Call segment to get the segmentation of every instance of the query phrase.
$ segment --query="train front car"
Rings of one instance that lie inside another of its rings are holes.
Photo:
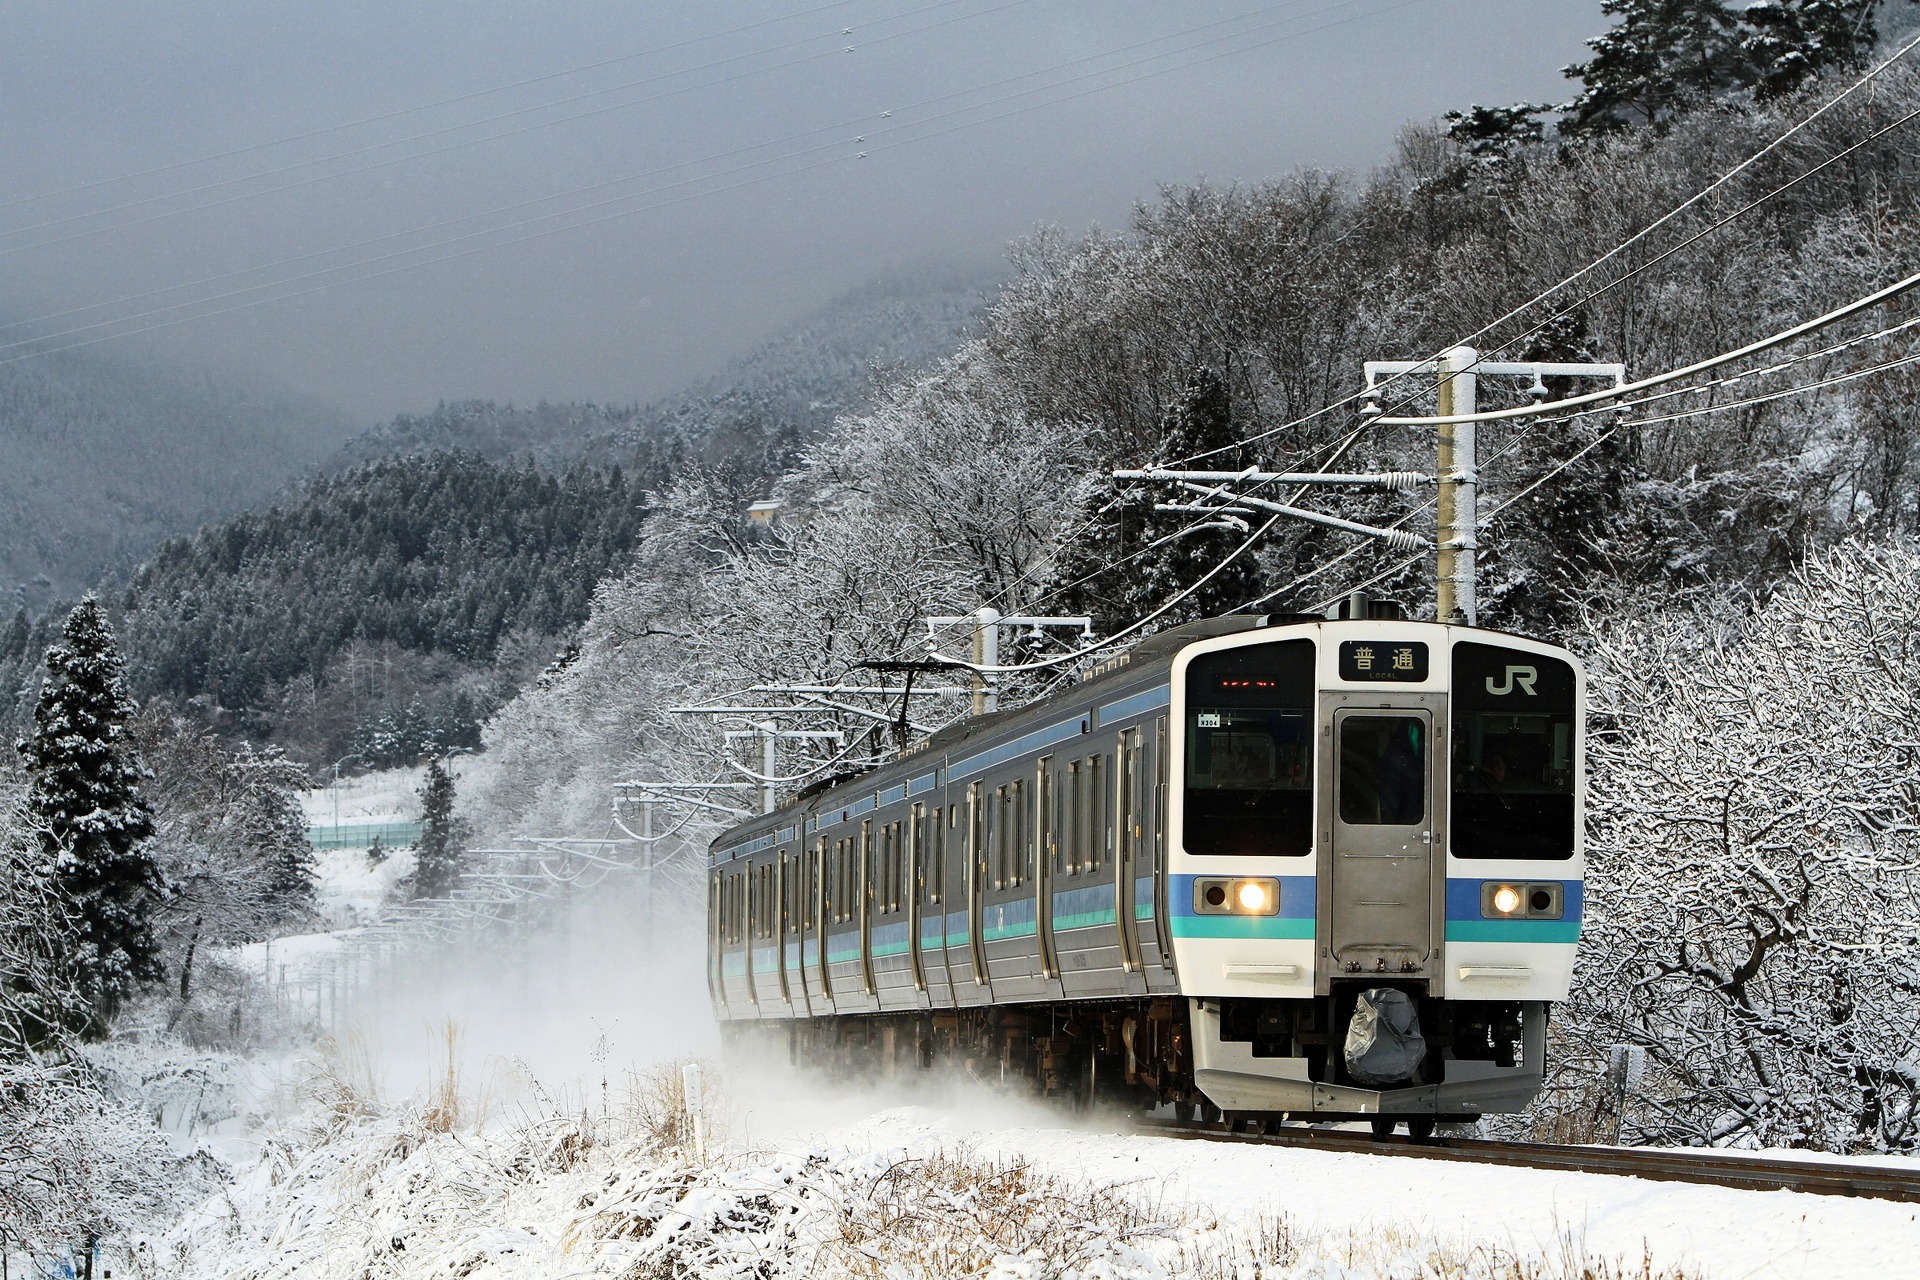
[[[1196,642],[1171,664],[1170,823],[1165,872],[1175,967],[1190,1008],[1194,1086],[1227,1113],[1367,1117],[1383,1132],[1400,1118],[1417,1134],[1437,1121],[1521,1109],[1541,1086],[1548,1005],[1568,992],[1582,904],[1582,669],[1565,650],[1497,632],[1379,619],[1270,627]]]

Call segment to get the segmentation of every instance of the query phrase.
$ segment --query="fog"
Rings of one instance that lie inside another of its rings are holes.
[[[1469,105],[1567,97],[1559,71],[1606,22],[1596,0],[1192,0],[895,0],[512,4],[496,0],[395,4],[209,0],[191,5],[15,0],[0,32],[0,314],[62,344],[111,337],[100,349],[247,378],[379,418],[453,397],[647,399],[711,371],[845,289],[918,263],[988,264],[1037,224],[1116,226],[1162,182],[1260,180],[1303,166],[1365,166],[1384,157],[1401,123]],[[596,202],[564,218],[504,231],[506,225]]]

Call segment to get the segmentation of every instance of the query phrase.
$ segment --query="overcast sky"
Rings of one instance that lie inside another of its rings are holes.
[[[378,0],[7,0],[0,18],[0,313],[17,321],[109,302],[39,324],[76,341],[269,298],[268,303],[120,338],[95,348],[235,375],[326,399],[369,422],[449,398],[633,400],[662,394],[716,368],[846,288],[924,260],[993,263],[1007,242],[1040,224],[1116,226],[1162,182],[1261,180],[1304,166],[1368,166],[1385,157],[1399,124],[1470,104],[1565,98],[1560,71],[1606,23],[1597,0],[750,0],[730,4],[632,0]],[[265,284],[271,287],[128,321],[143,312]],[[439,265],[390,268],[476,248]]]

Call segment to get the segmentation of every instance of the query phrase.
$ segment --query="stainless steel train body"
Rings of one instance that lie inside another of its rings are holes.
[[[1582,669],[1564,649],[1501,633],[1396,620],[1340,621],[1225,617],[1152,636],[1063,695],[947,728],[888,766],[827,788],[723,834],[710,849],[708,982],[718,1017],[735,1029],[782,1027],[797,1054],[920,1063],[951,1053],[974,1070],[1027,1075],[1048,1092],[1117,1088],[1145,1103],[1256,1116],[1458,1117],[1520,1108],[1539,1088],[1548,1004],[1567,994],[1582,910]],[[1422,1058],[1399,1079],[1365,1081],[1351,1058],[1357,1002],[1375,1009],[1389,990],[1417,1015]]]

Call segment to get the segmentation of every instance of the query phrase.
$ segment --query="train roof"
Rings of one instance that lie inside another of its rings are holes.
[[[798,823],[803,827],[808,814],[843,805],[831,797],[838,789],[857,783],[865,789],[884,789],[897,775],[908,777],[939,767],[939,758],[969,744],[997,737],[1032,721],[1060,715],[1060,704],[1083,697],[1098,698],[1143,678],[1151,678],[1183,649],[1196,642],[1263,629],[1344,621],[1317,614],[1281,614],[1273,615],[1225,615],[1189,622],[1152,634],[1111,659],[1090,669],[1076,685],[1025,706],[968,717],[937,730],[893,759],[869,769],[832,776],[815,783],[770,814],[757,815],[717,835],[711,845]],[[1470,629],[1491,636],[1502,636],[1542,643],[1530,637],[1483,628]],[[1372,619],[1373,625],[1410,621],[1405,619]]]

